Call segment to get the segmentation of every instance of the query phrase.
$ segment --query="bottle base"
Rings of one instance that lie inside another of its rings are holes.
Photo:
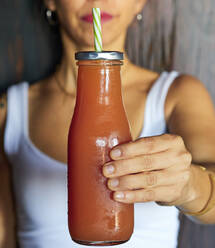
[[[77,240],[73,239],[73,241],[79,244],[89,246],[112,246],[122,244],[128,241],[129,240],[119,241],[85,241]]]

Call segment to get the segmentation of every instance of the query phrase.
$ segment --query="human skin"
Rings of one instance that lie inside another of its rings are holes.
[[[208,200],[210,193],[210,184],[207,172],[200,169],[199,165],[207,166],[210,171],[214,171],[215,159],[215,117],[213,104],[208,93],[202,84],[195,78],[183,75],[177,78],[169,90],[165,105],[165,117],[170,134],[147,138],[139,138],[144,121],[145,101],[149,90],[158,77],[158,74],[136,66],[125,56],[124,66],[122,68],[122,90],[125,107],[130,124],[133,141],[113,149],[111,155],[113,162],[104,165],[103,172],[108,179],[108,186],[114,193],[114,200],[127,203],[155,201],[163,205],[175,205],[179,208],[191,212],[198,212],[204,207]],[[33,143],[43,152],[59,161],[66,163],[67,137],[69,126],[74,108],[76,93],[76,83],[77,69],[73,54],[77,51],[93,49],[92,25],[81,20],[82,16],[91,12],[92,7],[99,7],[103,10],[113,15],[113,20],[102,25],[104,50],[117,50],[125,52],[124,47],[127,29],[132,20],[145,4],[145,0],[128,0],[124,1],[118,0],[46,0],[45,4],[50,9],[57,12],[63,45],[63,54],[61,62],[55,73],[31,86],[29,90],[29,136]],[[194,219],[203,223],[215,223],[215,207],[210,212],[200,217]],[[7,210],[12,202],[9,196],[7,201],[1,202],[0,207],[0,216],[4,223],[8,214]],[[4,107],[0,107],[0,130],[4,129],[7,110],[5,101]],[[1,132],[1,154],[0,159],[3,169],[7,164],[3,149],[3,132]],[[9,224],[7,232],[1,233],[2,240],[0,246],[7,238],[4,233],[13,232],[13,225]],[[9,183],[6,181],[2,189],[8,189],[3,193],[8,194]],[[121,156],[116,156],[115,149],[120,150]],[[108,173],[108,168],[111,164],[113,173]],[[56,78],[60,82],[61,88],[56,82]],[[56,127],[58,127],[58,135],[56,136]],[[5,230],[3,223],[1,230]],[[115,186],[111,183],[115,181]],[[121,198],[116,196],[121,194]]]
[[[114,197],[116,201],[127,203],[154,201],[158,202],[163,205],[176,205],[183,210],[191,212],[198,212],[205,206],[210,194],[210,183],[207,172],[200,169],[197,165],[215,164],[215,131],[215,118],[213,105],[207,92],[197,79],[187,76],[180,76],[171,88],[166,103],[166,111],[169,108],[168,116],[166,116],[168,127],[171,134],[166,134],[156,137],[137,139],[140,130],[132,132],[134,141],[122,146],[117,147],[117,151],[121,151],[122,156],[116,157],[112,151],[111,156],[114,161],[110,164],[104,165],[103,174],[109,179],[108,183],[108,187],[115,192]],[[132,20],[135,16],[143,7],[146,1],[142,0],[130,0],[126,1],[114,0],[104,1],[46,0],[46,4],[51,11],[56,11],[61,25],[61,31],[64,48],[64,56],[67,56],[62,62],[58,77],[63,80],[63,74],[60,74],[64,67],[64,76],[67,71],[67,80],[63,81],[69,83],[71,88],[67,85],[65,87],[72,92],[71,82],[68,78],[69,73],[74,66],[68,67],[69,62],[74,65],[74,52],[78,50],[92,50],[93,42],[93,38],[92,25],[81,20],[81,17],[90,13],[93,7],[100,7],[102,11],[110,13],[113,17],[112,21],[102,24],[104,50],[119,50],[124,51],[124,47],[127,29]],[[133,84],[126,79],[126,71],[131,70],[131,74],[134,78],[134,82],[140,80],[135,77],[135,69],[131,68],[133,67],[126,56],[124,68],[122,72],[122,80],[125,88],[127,84]],[[206,222],[211,221],[208,214],[197,218]],[[132,101],[131,97],[124,97],[125,101]],[[207,140],[203,145],[202,140]],[[109,172],[114,170],[113,174]]]

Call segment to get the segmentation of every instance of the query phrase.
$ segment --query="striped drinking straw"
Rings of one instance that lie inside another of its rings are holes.
[[[97,52],[101,52],[102,50],[102,40],[101,23],[101,19],[100,8],[93,8],[92,12],[93,14],[93,21],[94,37],[94,43],[95,51]]]

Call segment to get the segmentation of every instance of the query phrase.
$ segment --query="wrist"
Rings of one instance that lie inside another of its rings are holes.
[[[209,177],[207,172],[200,166],[199,166],[192,164],[190,169],[191,171],[190,179],[185,189],[185,196],[183,202],[177,206],[180,210],[187,212],[198,212],[202,210],[205,206],[207,203],[210,196],[211,188],[210,178]]]

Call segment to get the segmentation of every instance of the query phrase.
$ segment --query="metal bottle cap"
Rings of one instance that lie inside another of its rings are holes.
[[[75,53],[75,59],[78,60],[123,60],[123,54],[122,52],[112,51],[104,51],[100,52],[92,51],[82,51],[84,52],[79,52]]]

